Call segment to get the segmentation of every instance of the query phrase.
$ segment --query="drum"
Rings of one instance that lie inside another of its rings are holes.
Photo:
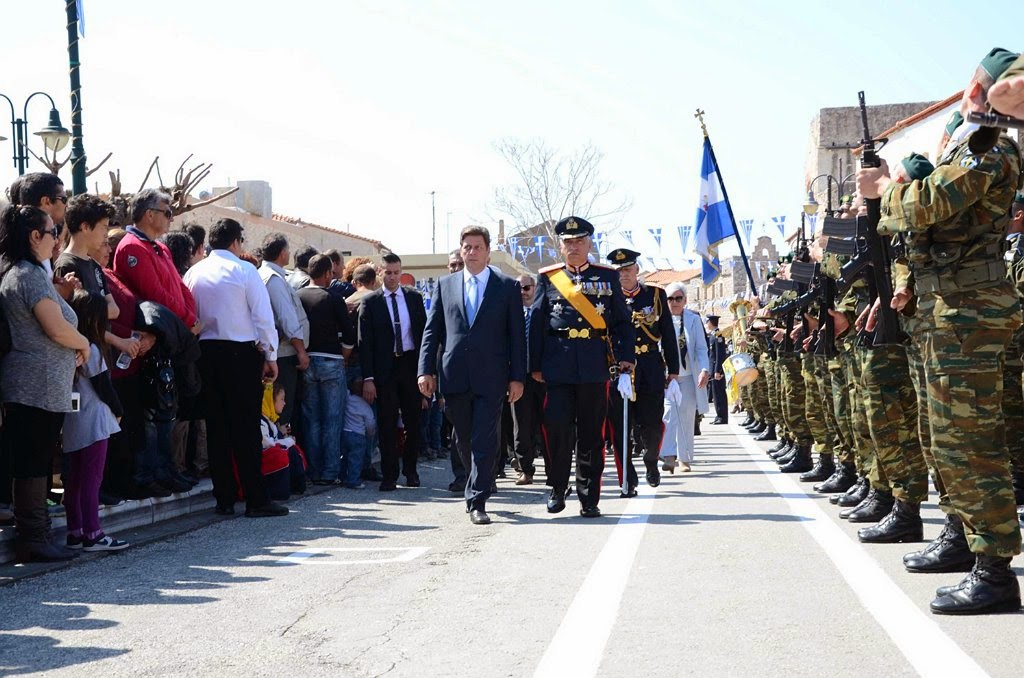
[[[746,353],[734,353],[727,358],[724,365],[725,374],[726,378],[732,377],[738,387],[746,386],[754,382],[758,377],[759,373],[755,363],[750,354]]]

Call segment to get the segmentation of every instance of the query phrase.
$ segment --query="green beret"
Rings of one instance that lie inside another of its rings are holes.
[[[923,155],[917,153],[913,153],[902,159],[901,163],[910,180],[923,180],[934,171],[934,165]]]
[[[994,80],[998,79],[1010,66],[1017,58],[1018,54],[1002,48],[993,48],[981,62],[980,67]]]
[[[954,111],[947,123],[945,127],[946,134],[952,135],[957,128],[963,123],[964,119],[963,115],[958,111]]]

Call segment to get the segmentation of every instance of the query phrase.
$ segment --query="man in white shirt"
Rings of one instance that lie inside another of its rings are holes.
[[[197,313],[202,329],[199,336],[202,355],[199,363],[206,409],[210,471],[219,515],[233,515],[237,491],[231,460],[233,456],[246,500],[246,517],[264,517],[288,515],[288,508],[269,501],[261,469],[260,415],[264,380],[273,381],[277,376],[278,335],[268,293],[255,267],[239,258],[244,240],[241,224],[233,219],[221,219],[211,227],[209,238],[211,255],[188,270],[183,280],[195,299]]]

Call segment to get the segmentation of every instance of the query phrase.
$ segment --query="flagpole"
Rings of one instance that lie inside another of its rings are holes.
[[[728,195],[724,179],[711,142],[704,121],[704,111],[698,108],[694,115],[694,117],[699,119],[704,138],[708,141],[708,147],[714,166],[716,169],[724,200],[726,204],[729,216],[732,222],[737,243],[752,292],[756,298],[759,295],[757,289],[744,248]]]

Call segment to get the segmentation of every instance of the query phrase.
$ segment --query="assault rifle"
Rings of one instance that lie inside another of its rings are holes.
[[[966,123],[979,124],[980,128],[972,134],[968,142],[971,152],[975,154],[984,154],[991,150],[997,142],[1000,135],[1004,129],[1024,129],[1024,119],[1005,116],[995,113],[968,112],[965,119]]]
[[[877,232],[877,227],[880,220],[881,198],[865,199],[867,210],[864,236],[869,254],[872,280],[876,297],[880,304],[872,345],[879,346],[904,343],[906,336],[900,329],[897,312],[890,307],[893,294],[890,270],[889,249]],[[869,130],[864,91],[858,93],[863,132],[861,163],[861,168],[878,168],[882,163],[876,151],[887,143],[886,139],[873,139]]]
[[[835,305],[836,287],[835,281],[823,272],[819,264],[807,262],[794,262],[791,266],[791,274],[793,278],[811,286],[813,297],[819,299],[819,305],[817,339],[814,351],[815,355],[823,355],[828,358],[835,356],[835,329],[834,320],[828,311]]]

